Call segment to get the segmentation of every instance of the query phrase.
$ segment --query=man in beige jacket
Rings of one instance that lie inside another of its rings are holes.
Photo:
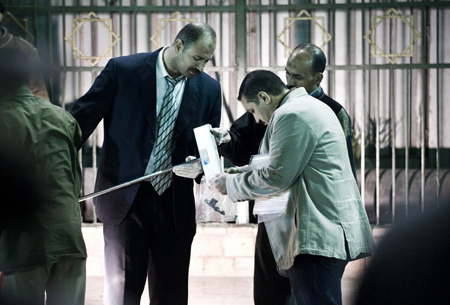
[[[267,129],[261,144],[259,154],[270,156],[270,163],[261,169],[235,174],[223,174],[210,181],[211,185],[234,201],[275,197],[286,198],[287,206],[284,213],[265,222],[272,250],[280,272],[289,278],[296,304],[342,304],[341,291],[341,279],[347,262],[370,255],[374,248],[374,244],[369,224],[349,162],[345,136],[336,115],[327,105],[308,95],[304,88],[288,89],[278,76],[269,71],[257,70],[248,74],[241,85],[238,98],[248,112],[254,114],[256,121],[267,123]]]

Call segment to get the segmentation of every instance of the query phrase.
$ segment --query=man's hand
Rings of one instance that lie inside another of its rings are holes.
[[[229,174],[223,173],[219,174],[218,173],[215,177],[209,180],[209,184],[213,187],[213,189],[219,192],[224,195],[227,195],[226,183],[226,179],[228,175]]]
[[[237,174],[249,171],[251,170],[248,164],[244,166],[231,167],[226,169],[225,168],[225,172],[231,174]]]
[[[214,135],[216,143],[218,146],[224,143],[227,143],[231,141],[231,137],[229,133],[226,129],[218,128],[212,128],[211,127],[210,132]]]
[[[184,163],[173,167],[173,172],[178,176],[186,178],[190,178],[194,179],[195,178],[202,173],[203,173],[202,165],[200,160],[197,160],[193,162],[189,162],[196,159],[196,157],[192,156],[188,156],[185,161],[190,163]]]

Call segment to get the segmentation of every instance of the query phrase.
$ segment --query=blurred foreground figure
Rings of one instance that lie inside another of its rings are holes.
[[[30,76],[27,82],[29,88],[35,96],[39,96],[48,101],[50,100],[43,75],[40,69],[40,59],[38,51],[35,47],[23,38],[12,35],[4,26],[0,26],[0,44],[0,48],[13,48],[21,50],[28,58],[28,59],[32,64],[35,70],[30,72]],[[1,0],[0,1],[0,25],[3,20],[5,13],[5,8]]]
[[[3,288],[0,294],[0,304],[43,305],[80,305],[84,304],[86,273],[86,251],[81,229],[81,217],[78,197],[81,187],[81,173],[76,146],[81,140],[81,132],[75,119],[63,109],[33,95],[27,86],[30,68],[26,55],[14,48],[0,48],[0,167],[2,175],[1,193],[4,198],[1,202],[0,211],[0,271],[4,272]]]
[[[341,279],[348,261],[366,257],[374,250],[374,244],[370,227],[348,157],[346,139],[338,119],[332,109],[320,101],[310,96],[304,88],[288,89],[278,76],[270,71],[256,70],[247,75],[241,85],[238,98],[247,112],[253,114],[256,120],[268,125],[258,153],[269,156],[270,162],[260,169],[238,173],[241,168],[230,169],[234,174],[223,173],[210,181],[216,189],[234,201],[253,199],[269,200],[266,206],[285,208],[269,218],[263,219],[271,246],[280,274],[288,277],[296,305],[311,304],[342,304]]]
[[[399,305],[414,305],[425,304],[429,305],[450,304],[450,205],[447,201],[444,206],[440,207],[435,211],[413,220],[394,226],[388,234],[382,239],[374,256],[370,261],[367,271],[363,277],[356,300],[355,305]]]

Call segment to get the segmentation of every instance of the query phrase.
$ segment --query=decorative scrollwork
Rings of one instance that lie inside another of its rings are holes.
[[[195,18],[185,18],[179,11],[175,11],[169,18],[164,18],[158,19],[158,24],[157,31],[152,35],[150,39],[157,47],[158,48],[162,47],[161,38],[161,34],[162,30],[168,26],[171,22],[175,22],[180,21],[188,23],[199,21]]]
[[[285,54],[286,59],[292,52],[288,44],[286,34],[289,29],[298,21],[303,21],[307,20],[317,27],[322,31],[322,43],[320,47],[323,48],[332,38],[331,34],[325,29],[324,22],[324,17],[314,17],[309,14],[306,10],[302,10],[293,18],[284,18],[284,23],[285,23],[283,31],[277,35],[277,40],[284,46]]]
[[[73,59],[83,59],[87,61],[91,66],[96,66],[100,60],[105,59],[109,59],[113,57],[112,52],[112,48],[120,41],[120,37],[116,35],[112,29],[112,19],[102,19],[97,16],[94,12],[90,12],[86,17],[79,19],[74,19],[72,22],[72,32],[63,39],[70,44],[73,48]],[[86,22],[97,22],[105,28],[106,28],[109,34],[109,45],[100,55],[96,56],[86,56],[76,44],[77,39],[76,37],[77,33]]]
[[[414,55],[413,48],[414,44],[421,38],[421,34],[418,31],[413,25],[414,21],[414,16],[410,15],[401,15],[398,11],[393,8],[391,8],[385,15],[381,16],[372,16],[372,25],[371,29],[364,37],[371,45],[371,53],[373,57],[383,57],[387,59],[391,64],[395,64],[400,58],[405,57],[411,57]],[[410,30],[410,44],[405,47],[401,53],[391,53],[385,52],[382,48],[377,45],[376,38],[376,30],[378,26],[387,20],[391,20],[393,19],[398,19],[408,26]]]

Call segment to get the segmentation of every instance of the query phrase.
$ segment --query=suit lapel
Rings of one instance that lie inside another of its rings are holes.
[[[192,119],[196,118],[196,114],[200,107],[200,100],[198,92],[199,92],[198,88],[199,82],[195,79],[198,77],[193,77],[195,78],[188,79],[186,85],[181,104],[178,116],[176,123],[174,135],[174,143],[176,143],[177,138],[182,134]]]
[[[142,80],[140,89],[140,101],[144,114],[146,118],[149,123],[153,138],[156,138],[155,130],[156,130],[156,69],[156,63],[158,55],[161,49],[157,50],[157,51],[150,53],[140,72],[140,76]]]

